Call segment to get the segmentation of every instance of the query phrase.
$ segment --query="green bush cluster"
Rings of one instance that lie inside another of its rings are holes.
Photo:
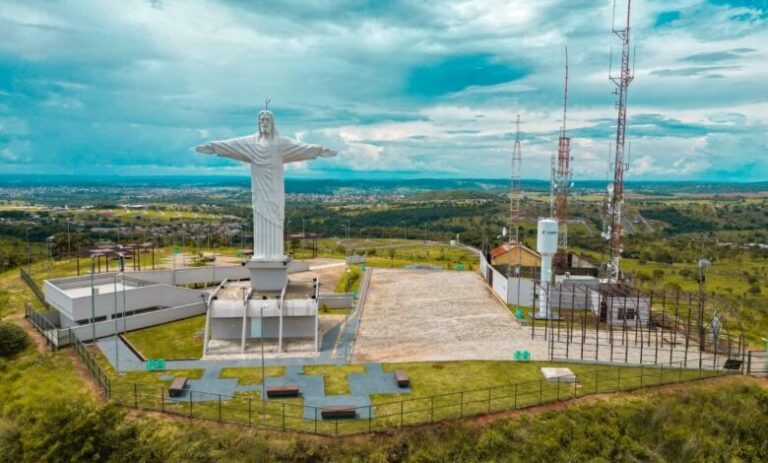
[[[24,350],[27,346],[29,342],[27,335],[20,327],[12,323],[0,321],[0,357],[6,357],[14,355]]]

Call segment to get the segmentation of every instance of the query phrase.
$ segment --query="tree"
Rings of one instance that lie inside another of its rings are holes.
[[[24,350],[27,346],[29,341],[25,332],[18,326],[14,324],[6,322],[0,322],[0,357],[7,357],[18,353]]]

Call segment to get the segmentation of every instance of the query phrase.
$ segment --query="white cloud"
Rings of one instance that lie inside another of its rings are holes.
[[[0,5],[0,51],[20,63],[31,63],[38,75],[16,73],[22,66],[6,69],[15,91],[0,87],[5,102],[0,109],[0,134],[10,139],[7,150],[28,143],[28,153],[40,164],[81,152],[86,146],[77,130],[112,141],[115,134],[130,133],[123,146],[106,146],[88,159],[108,159],[120,167],[161,154],[164,169],[214,169],[227,163],[189,155],[189,149],[202,139],[225,138],[251,132],[264,97],[270,95],[282,132],[340,150],[338,158],[291,166],[289,171],[305,175],[334,168],[402,171],[500,177],[508,174],[515,115],[521,114],[526,176],[546,177],[561,120],[563,47],[568,45],[570,62],[569,130],[590,134],[573,140],[574,170],[579,178],[604,178],[610,134],[595,129],[597,122],[616,118],[611,84],[607,79],[609,49],[619,44],[610,32],[612,1],[576,0],[470,0],[453,2],[408,0],[391,5],[372,3],[367,11],[358,2],[334,1],[287,6],[277,2],[255,6],[206,0],[157,4],[134,0],[70,0],[61,2],[13,3]],[[629,90],[629,116],[650,114],[711,128],[712,133],[693,137],[666,131],[654,121],[628,128],[633,152],[638,154],[629,176],[645,177],[672,175],[705,176],[725,162],[743,166],[766,154],[763,133],[768,122],[768,98],[763,85],[768,79],[768,28],[755,9],[712,6],[701,0],[651,0],[633,4],[633,38],[638,47],[636,78]],[[473,54],[492,56],[497,62],[527,71],[521,79],[492,85],[474,85],[439,96],[408,93],[408,80],[414,67],[446,57]],[[753,48],[726,62],[728,68],[715,69],[719,63],[690,61],[687,56]],[[680,10],[674,27],[653,27],[659,12]]]

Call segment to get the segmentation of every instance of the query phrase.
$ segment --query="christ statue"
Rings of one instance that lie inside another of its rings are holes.
[[[284,164],[314,159],[318,157],[332,157],[338,153],[317,145],[307,144],[279,136],[272,112],[266,109],[258,113],[258,133],[252,135],[220,141],[215,141],[195,147],[196,152],[207,154],[214,154],[250,164],[254,234],[253,260],[270,261],[285,260],[283,235],[285,202],[284,193]]]

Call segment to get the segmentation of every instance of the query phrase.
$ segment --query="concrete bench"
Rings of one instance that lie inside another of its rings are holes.
[[[175,378],[168,389],[169,397],[177,397],[182,396],[183,392],[187,385],[187,381],[188,381],[186,377],[179,377]]]
[[[407,374],[404,370],[395,370],[394,373],[396,382],[397,382],[398,387],[404,388],[405,387],[409,387],[410,383],[410,380]]]
[[[299,396],[299,386],[294,384],[287,384],[283,385],[268,387],[266,391],[268,398],[295,397]]]
[[[321,415],[322,419],[356,418],[356,408],[352,405],[334,405],[332,406],[326,406],[321,408]]]

